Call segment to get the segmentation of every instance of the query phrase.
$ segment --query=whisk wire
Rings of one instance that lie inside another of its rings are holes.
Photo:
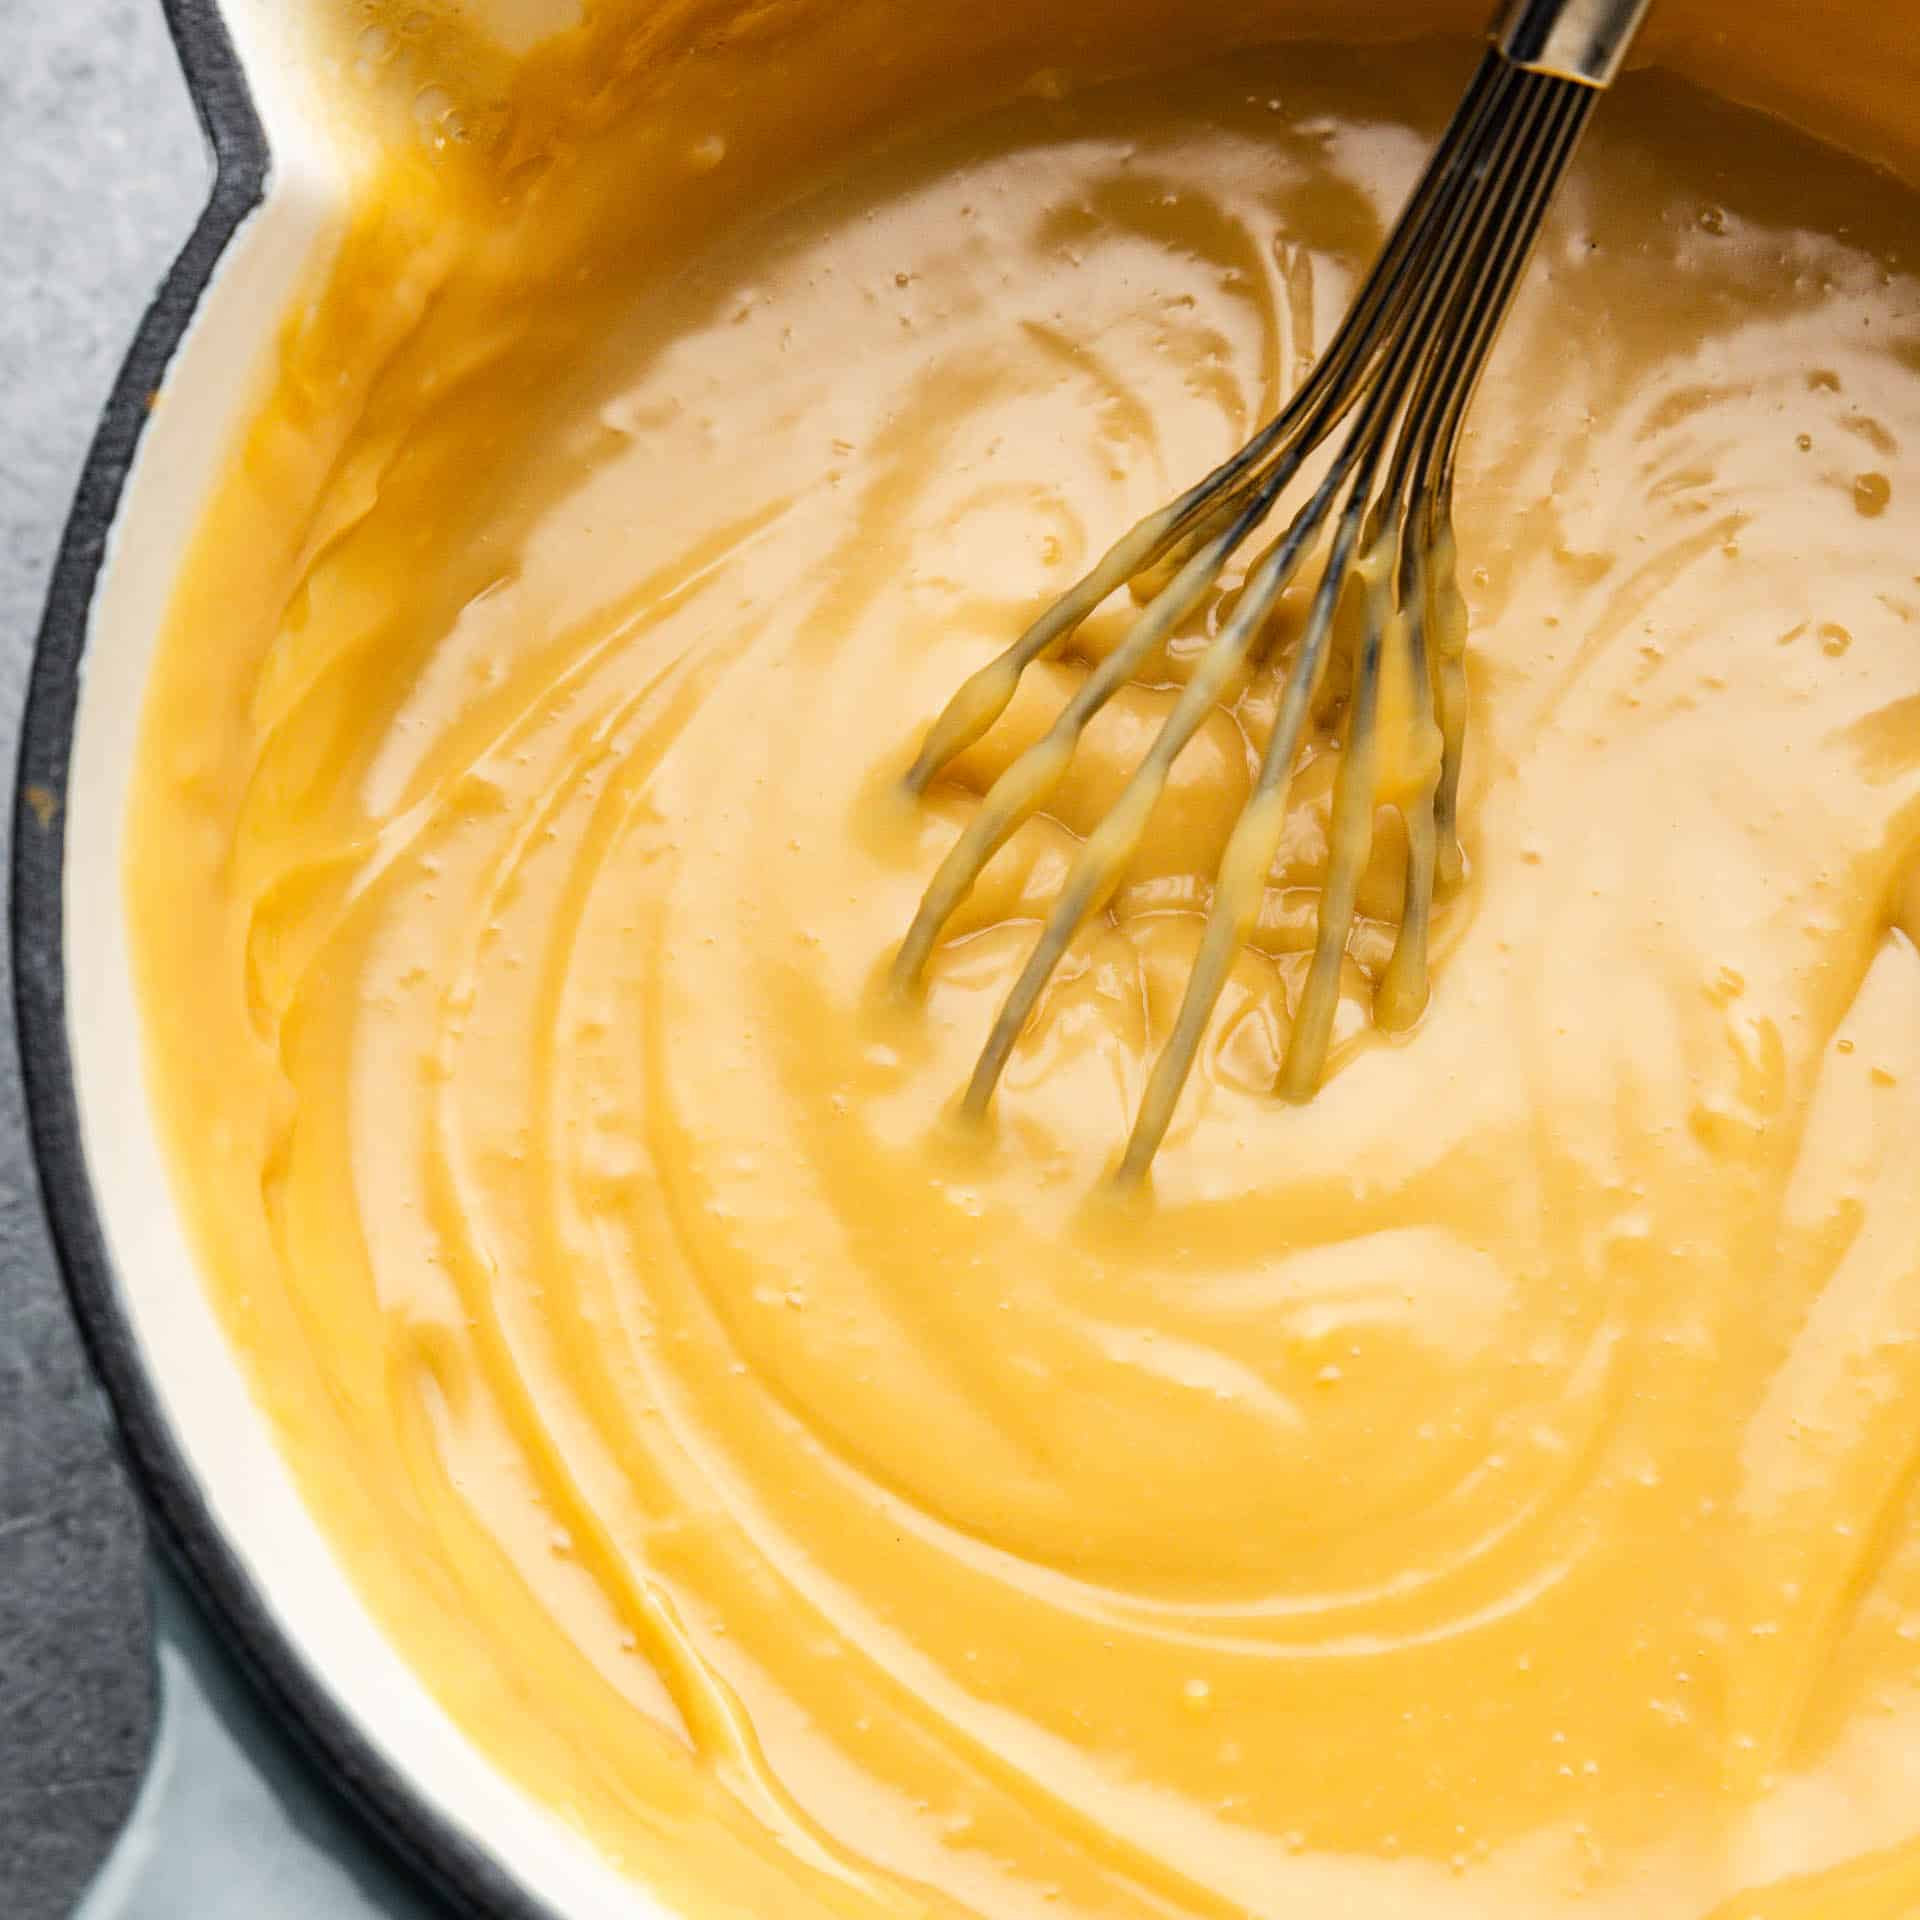
[[[1250,932],[1285,825],[1286,793],[1307,717],[1323,676],[1334,621],[1368,504],[1372,477],[1412,377],[1432,345],[1428,329],[1445,307],[1453,276],[1426,282],[1413,326],[1403,338],[1392,377],[1373,394],[1346,447],[1357,466],[1332,554],[1323,576],[1248,807],[1241,816],[1220,866],[1202,944],[1171,1033],[1155,1063],[1119,1171],[1123,1183],[1144,1174],[1165,1133],[1234,956]],[[1384,531],[1369,543],[1368,615],[1349,718],[1348,744],[1334,798],[1330,840],[1333,852],[1322,897],[1314,955],[1281,1068],[1280,1091],[1301,1098],[1318,1078],[1328,1045],[1359,877],[1371,850],[1373,717],[1389,562]],[[1446,209],[1435,254],[1463,274],[1471,265],[1472,247],[1457,250],[1463,228],[1476,239],[1496,196],[1500,160],[1520,148],[1533,129],[1537,100],[1528,99],[1519,111],[1496,122],[1493,150],[1466,169],[1465,191]],[[1400,997],[1425,1001],[1424,985],[1405,981]],[[1527,78],[1515,77],[1516,90],[1534,94]]]
[[[1085,838],[988,1036],[961,1103],[979,1115],[1077,931],[1115,895],[1181,755],[1246,663],[1280,600],[1331,527],[1331,542],[1250,792],[1218,863],[1200,945],[1169,1034],[1154,1061],[1118,1173],[1123,1182],[1143,1175],[1164,1136],[1231,967],[1257,920],[1285,828],[1289,787],[1326,675],[1343,601],[1357,592],[1357,630],[1313,951],[1276,1080],[1283,1097],[1309,1098],[1326,1068],[1346,955],[1381,806],[1393,808],[1405,830],[1406,866],[1398,932],[1374,993],[1374,1023],[1389,1032],[1412,1027],[1426,1007],[1433,896],[1464,873],[1456,821],[1465,729],[1466,606],[1458,585],[1452,504],[1457,449],[1466,411],[1556,190],[1613,65],[1602,75],[1511,60],[1496,35],[1333,341],[1277,416],[1200,482],[1134,527],[1007,649],[967,681],[931,726],[906,782],[917,793],[1002,717],[1029,665],[1064,644],[1106,598],[1129,584],[1146,603],[1040,739],[1010,761],[935,874],[893,965],[895,986],[909,989],[989,861],[1057,789],[1092,718],[1162,650],[1316,451],[1350,415],[1356,416],[1311,496],[1248,572],[1236,602],[1109,812]],[[1645,0],[1565,0],[1602,21],[1644,11]],[[1527,33],[1557,0],[1527,0]],[[1585,38],[1617,65],[1618,35]]]
[[[1355,316],[1296,398],[1262,434],[1181,499],[1139,524],[1010,648],[965,684],[936,722],[907,779],[915,790],[989,728],[1005,711],[1027,666],[1076,629],[1095,605],[1178,546],[1182,526],[1204,509],[1198,534],[1231,513],[1227,526],[1196,548],[1136,618],[1123,641],[1082,684],[1047,734],[1007,767],[933,877],[894,963],[894,983],[903,989],[916,982],[941,932],[995,853],[1056,787],[1088,722],[1215,584],[1229,557],[1265,518],[1278,495],[1348,410],[1370,389],[1373,369],[1363,367],[1352,389],[1337,384],[1343,370],[1366,358],[1418,286],[1404,268],[1416,228],[1408,213],[1439,203],[1458,213],[1463,190],[1473,182],[1473,150],[1448,156],[1444,145],[1427,170],[1357,303]],[[969,1109],[983,1108],[1019,1029],[1002,1012],[962,1104]],[[1474,137],[1486,121],[1491,100],[1475,84],[1455,118]],[[1310,504],[1304,535],[1316,533],[1334,492],[1323,485]],[[1017,983],[1010,1003],[1030,1009],[1046,976]],[[1335,466],[1335,479],[1344,478],[1367,442],[1357,433]],[[1078,920],[1061,937],[1050,926],[1041,950],[1062,951]],[[1286,583],[1281,580],[1264,599],[1268,610]],[[1501,63],[1490,54],[1481,66],[1497,73]]]

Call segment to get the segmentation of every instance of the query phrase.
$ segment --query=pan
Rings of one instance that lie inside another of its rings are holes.
[[[164,1560],[157,1608],[162,1726],[134,1822],[84,1908],[90,1918],[461,1913],[527,1920],[582,1914],[668,1920],[668,1910],[496,1767],[439,1705],[377,1626],[300,1496],[216,1317],[172,1191],[145,1085],[121,878],[129,774],[146,679],[179,564],[288,306],[347,193],[346,172],[326,129],[322,86],[284,0],[163,0],[215,165],[207,206],[143,322],[94,440],[58,560],[34,662],[18,772],[11,928],[23,1070],[43,1196],[72,1301]],[[1742,45],[1715,44],[1715,9],[1673,0],[1661,49],[1789,112],[1802,105],[1790,59],[1796,0],[1752,0]],[[1912,99],[1920,65],[1910,9],[1862,1],[1842,8],[1886,100]],[[1457,25],[1480,8],[1441,0],[1391,0],[1398,13]],[[1912,138],[1890,111],[1887,152],[1911,158]]]

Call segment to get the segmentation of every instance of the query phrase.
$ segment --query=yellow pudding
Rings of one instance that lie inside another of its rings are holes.
[[[579,28],[527,57],[453,47],[477,103],[465,144],[393,159],[301,313],[188,567],[154,674],[135,792],[129,884],[158,1104],[218,1301],[309,1498],[394,1639],[487,1752],[688,1913],[1890,1920],[1920,1905],[1920,951],[1920,301],[1913,188],[1665,71],[1632,75],[1601,111],[1470,418],[1457,509],[1472,641],[1465,882],[1443,900],[1426,1018],[1391,1040],[1366,1019],[1398,892],[1390,834],[1367,880],[1329,1083],[1304,1107],[1271,1091],[1309,940],[1340,728],[1337,684],[1299,775],[1295,822],[1151,1184],[1124,1208],[1099,1195],[1195,946],[1215,861],[1257,760],[1302,598],[1187,752],[1124,887],[1080,938],[1017,1050],[984,1135],[956,1134],[948,1110],[1075,844],[1113,798],[1222,612],[1211,605],[1095,727],[1054,803],[999,856],[905,1009],[879,989],[923,885],[995,770],[1045,723],[1127,611],[1110,608],[918,808],[897,778],[945,697],[1116,535],[1268,418],[1328,336],[1475,56],[1467,41],[1256,47],[1230,7],[1164,61],[1170,9],[1085,7],[1030,21],[704,7]],[[1712,78],[1715,10],[1678,8],[1670,48]]]

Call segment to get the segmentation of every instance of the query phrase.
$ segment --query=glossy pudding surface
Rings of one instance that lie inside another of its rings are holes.
[[[1337,674],[1301,759],[1293,823],[1148,1192],[1122,1207],[1101,1194],[1178,992],[1301,625],[1299,591],[1184,756],[1124,886],[1079,938],[1016,1051],[984,1135],[956,1133],[949,1108],[1077,844],[1113,800],[1230,603],[1238,572],[1094,726],[1060,793],[996,860],[905,1009],[879,988],[923,885],[996,772],[1049,722],[1131,611],[1108,607],[920,805],[897,779],[945,697],[1119,534],[1269,418],[1329,336],[1476,56],[1467,40],[1270,46],[1152,63],[1142,40],[961,29],[943,93],[939,18],[834,40],[760,8],[679,48],[591,23],[538,50],[486,110],[393,157],[287,327],[257,415],[190,559],[151,683],[126,874],[149,1027],[149,1077],[215,1293],[307,1493],[392,1636],[485,1750],[688,1915],[1338,1916],[1345,1920],[1890,1920],[1920,1903],[1920,541],[1920,196],[1896,177],[1657,69],[1605,101],[1472,412],[1457,496],[1471,702],[1463,884],[1441,899],[1430,1009],[1394,1040],[1367,1019],[1401,891],[1390,821],[1363,889],[1328,1084],[1304,1107],[1272,1094],[1310,942],[1344,713]],[[411,58],[398,28],[359,61]]]

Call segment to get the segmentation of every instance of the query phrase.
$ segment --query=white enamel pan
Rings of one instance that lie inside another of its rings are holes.
[[[31,1122],[47,1209],[76,1310],[165,1558],[158,1581],[163,1732],[134,1823],[82,1910],[93,1920],[354,1920],[440,1911],[528,1920],[671,1920],[659,1902],[609,1867],[583,1838],[507,1779],[459,1730],[379,1632],[301,1500],[210,1307],[167,1176],[147,1100],[123,901],[123,824],[142,694],[179,562],[273,344],[285,306],[347,192],[288,22],[297,0],[163,0],[216,162],[209,205],[143,323],[91,451],[60,556],[33,671],[16,796],[12,928],[18,1018]],[[1891,0],[1885,11],[1847,10],[1893,74],[1915,71],[1912,0]],[[1752,0],[1774,37],[1823,13],[1813,0]]]

